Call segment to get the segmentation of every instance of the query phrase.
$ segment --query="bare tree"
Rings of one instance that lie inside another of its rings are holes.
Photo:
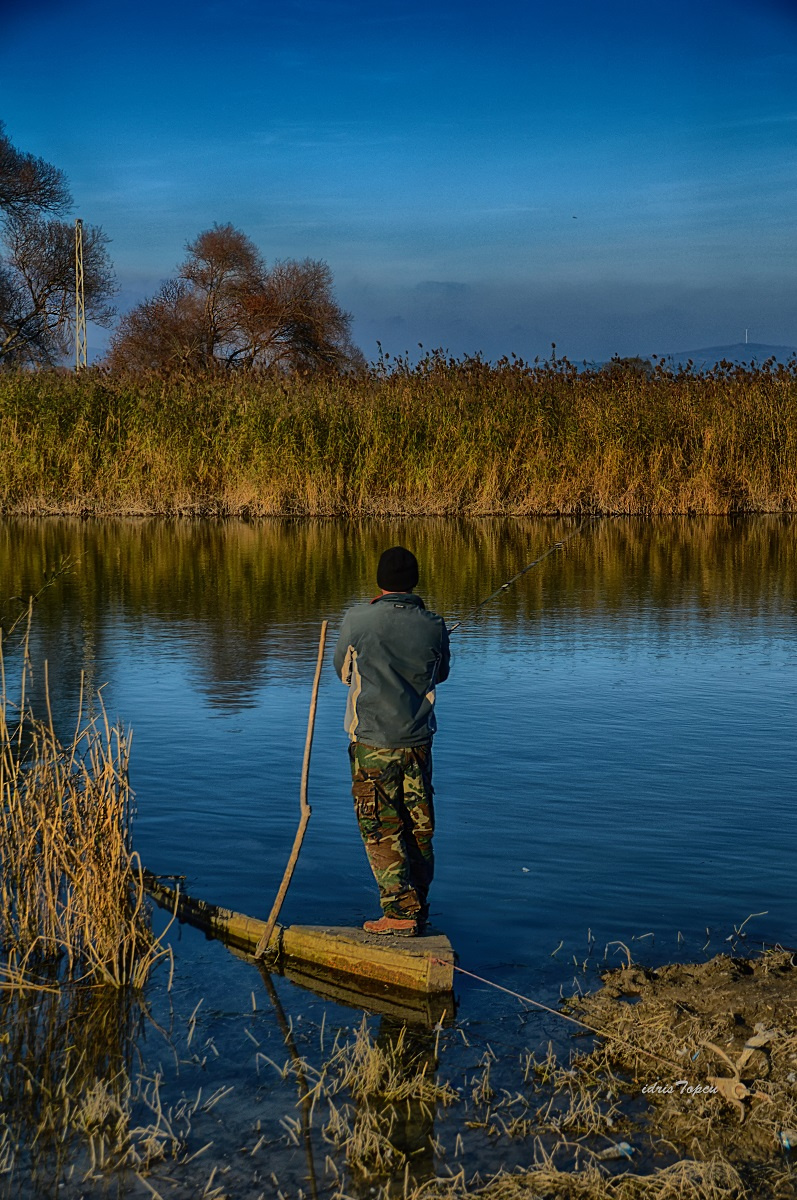
[[[307,259],[301,262],[290,260],[276,263],[258,290],[244,297],[243,321],[249,340],[251,361],[267,365],[279,364],[295,370],[329,367],[337,368],[349,365],[358,355],[350,340],[351,317],[340,308],[334,299],[331,272],[327,264],[316,260]]]
[[[0,121],[0,209],[15,216],[33,210],[61,213],[71,205],[71,198],[66,179],[62,171],[42,159],[18,150],[12,143],[5,132],[4,124]]]
[[[246,235],[227,224],[201,233],[187,248],[189,256],[180,269],[180,276],[190,287],[193,295],[202,304],[205,331],[204,366],[208,367],[218,362],[234,363],[248,357],[248,345],[241,318],[246,297],[257,291],[266,275],[265,263],[256,247]]]
[[[143,302],[121,318],[113,337],[108,361],[112,369],[138,372],[157,371],[191,373],[207,366],[205,316],[202,304],[182,279],[166,281],[152,299]]]
[[[75,251],[74,226],[62,220],[21,213],[7,218],[2,236],[8,253],[0,264],[0,362],[7,366],[52,365],[68,352],[71,345],[75,287]],[[107,239],[98,227],[84,226],[83,239],[85,311],[87,318],[104,325],[110,324],[113,313],[108,301],[114,290],[114,277],[106,249]]]
[[[115,369],[175,371],[183,372],[216,367],[275,367],[310,370],[344,367],[358,361],[359,353],[350,341],[350,317],[334,300],[331,271],[325,263],[311,260],[277,263],[270,271],[251,239],[228,223],[205,231],[187,246],[188,257],[179,270],[179,279],[167,282],[153,299],[143,302],[123,318],[112,342],[109,363]]]
[[[0,366],[53,365],[70,347],[75,288],[75,253],[74,226],[52,214],[62,213],[72,202],[63,173],[48,162],[15,149],[0,124],[0,213],[4,214],[2,237],[5,253],[0,259]],[[106,247],[108,239],[97,226],[83,226],[84,289],[86,317],[100,324],[109,325],[114,311],[108,302],[116,287]]]

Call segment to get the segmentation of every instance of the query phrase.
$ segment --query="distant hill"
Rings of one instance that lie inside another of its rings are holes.
[[[778,363],[786,363],[797,355],[797,351],[794,347],[740,342],[727,345],[704,348],[664,355],[664,361],[676,369],[685,365],[691,360],[695,370],[711,369],[715,364],[723,360],[735,363],[753,363],[760,364],[773,357]]]

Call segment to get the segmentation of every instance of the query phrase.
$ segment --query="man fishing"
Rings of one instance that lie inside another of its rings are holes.
[[[335,670],[350,688],[344,725],[348,733],[355,812],[366,853],[378,886],[383,916],[363,923],[368,933],[411,937],[422,931],[428,916],[428,893],[434,869],[433,847],[434,819],[432,776],[432,739],[436,729],[434,710],[435,685],[448,677],[450,658],[448,632],[442,618],[426,609],[421,597],[413,593],[419,578],[418,561],[410,551],[398,545],[383,552],[377,568],[378,597],[350,608],[344,618],[334,655]]]

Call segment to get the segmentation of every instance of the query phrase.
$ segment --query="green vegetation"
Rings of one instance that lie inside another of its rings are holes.
[[[509,359],[492,366],[477,358],[459,361],[432,354],[413,367],[399,360],[352,376],[213,373],[171,381],[152,376],[136,379],[93,371],[81,375],[9,373],[0,377],[0,511],[22,513],[147,513],[213,515],[320,515],[629,513],[646,514],[794,511],[797,507],[797,369],[778,365],[752,371],[724,366],[705,376],[657,371],[651,379],[636,371],[603,370],[579,373],[565,361],[540,367]]]

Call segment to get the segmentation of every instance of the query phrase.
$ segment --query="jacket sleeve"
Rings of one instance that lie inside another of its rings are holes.
[[[442,624],[442,632],[436,678],[436,682],[443,682],[448,678],[450,670],[450,653],[449,634],[444,622]]]
[[[351,642],[351,622],[348,612],[344,617],[339,634],[334,653],[334,665],[336,674],[348,686],[350,682],[350,667],[349,650]]]

